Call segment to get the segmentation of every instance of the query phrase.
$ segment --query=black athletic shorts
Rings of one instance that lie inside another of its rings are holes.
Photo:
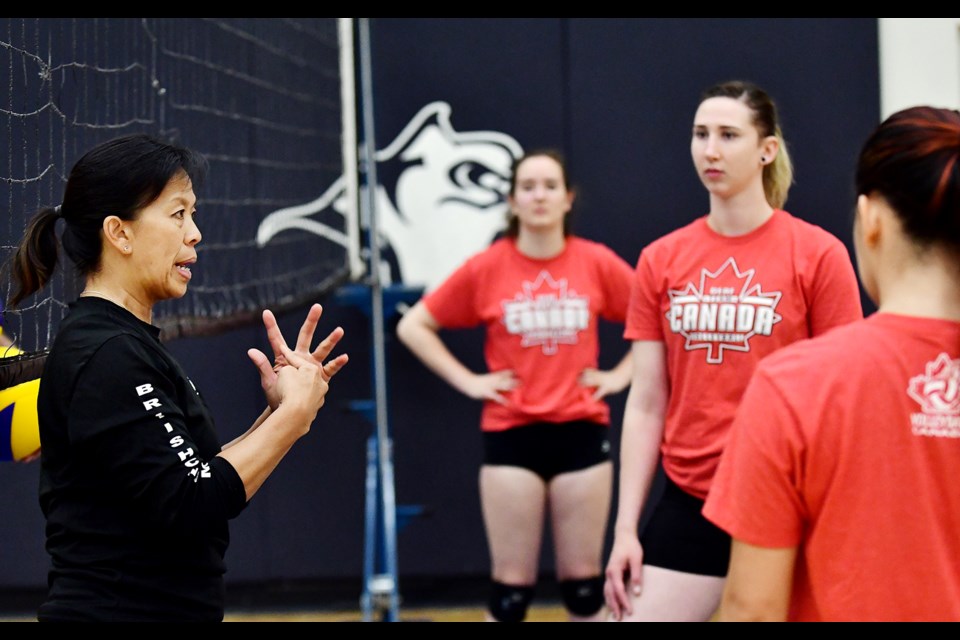
[[[533,423],[496,432],[483,432],[484,464],[515,466],[528,469],[539,475],[545,481],[549,481],[557,474],[581,470],[610,460],[609,426],[584,420],[562,423]]]
[[[667,476],[663,493],[643,530],[641,537],[644,564],[695,574],[723,577],[727,576],[732,538],[702,515],[704,501],[685,492]]]

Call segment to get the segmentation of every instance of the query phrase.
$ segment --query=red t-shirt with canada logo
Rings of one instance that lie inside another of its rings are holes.
[[[704,509],[705,516],[740,541],[766,548],[798,548],[788,619],[800,621],[960,621],[960,446],[960,322],[880,312],[816,339],[785,348],[761,362],[744,395]]]
[[[702,499],[706,496],[735,411],[754,368],[763,357],[784,346],[863,317],[858,282],[846,247],[833,235],[782,210],[775,210],[770,219],[750,233],[734,237],[719,235],[708,226],[706,215],[650,244],[641,251],[635,273],[624,337],[632,341],[653,340],[665,342],[670,392],[661,451],[664,470],[681,488]]]
[[[520,383],[515,389],[504,393],[508,405],[485,401],[480,426],[485,431],[499,431],[533,422],[560,422],[583,420],[609,425],[610,415],[608,403],[592,399],[593,389],[581,386],[577,380],[584,368],[598,368],[599,352],[598,319],[621,323],[625,320],[633,272],[629,263],[602,244],[576,237],[567,237],[564,249],[557,257],[541,260],[522,255],[511,238],[498,239],[488,249],[471,257],[434,290],[424,296],[423,303],[442,328],[450,329],[486,326],[484,352],[488,371],[513,370]]]

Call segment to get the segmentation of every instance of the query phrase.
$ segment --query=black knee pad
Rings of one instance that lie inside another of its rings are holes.
[[[500,622],[521,622],[525,620],[528,607],[533,597],[534,588],[527,586],[511,586],[493,580],[488,608],[493,618]]]
[[[596,614],[604,604],[604,597],[603,592],[604,580],[601,575],[591,578],[561,581],[559,585],[564,606],[572,614],[585,617]]]

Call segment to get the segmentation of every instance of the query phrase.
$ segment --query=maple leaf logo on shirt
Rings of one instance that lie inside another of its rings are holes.
[[[576,344],[579,331],[586,329],[589,324],[589,297],[577,295],[575,291],[568,288],[567,278],[554,280],[547,270],[542,270],[533,282],[527,281],[522,282],[522,291],[511,300],[502,301],[503,315],[502,320],[509,333],[522,336],[521,345],[525,347],[541,346],[544,354],[549,355],[556,353],[559,344]]]
[[[908,395],[921,405],[923,412],[929,414],[956,414],[960,408],[960,360],[953,360],[945,353],[941,353],[934,361],[928,362],[925,368],[925,373],[914,377],[910,379],[907,391]]]
[[[702,269],[698,288],[692,282],[680,290],[669,289],[670,308],[666,313],[671,331],[685,337],[685,350],[706,349],[708,364],[721,364],[725,350],[749,352],[749,340],[756,335],[771,335],[774,325],[783,319],[775,310],[781,298],[781,292],[763,292],[761,286],[752,282],[756,271],[752,269],[741,272],[734,259],[730,256],[716,272]]]

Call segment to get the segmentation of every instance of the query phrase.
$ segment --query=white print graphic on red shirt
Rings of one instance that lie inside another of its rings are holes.
[[[522,336],[522,347],[541,346],[544,354],[549,355],[556,353],[559,344],[576,344],[579,332],[587,328],[589,324],[589,297],[577,295],[574,290],[569,289],[565,277],[555,281],[547,271],[543,269],[534,282],[524,281],[520,292],[513,299],[502,301],[503,313],[502,321],[510,334]]]
[[[946,353],[941,353],[935,360],[927,363],[924,373],[911,378],[907,390],[908,395],[921,406],[921,412],[911,413],[912,433],[921,436],[960,438],[960,360],[953,359]]]
[[[706,349],[708,364],[721,364],[725,350],[749,352],[749,339],[755,335],[770,336],[774,325],[783,319],[776,311],[782,292],[762,292],[760,284],[751,284],[756,270],[740,271],[732,256],[715,272],[702,269],[698,288],[691,282],[681,290],[668,290],[670,307],[666,314],[671,331],[686,338],[685,350]]]

